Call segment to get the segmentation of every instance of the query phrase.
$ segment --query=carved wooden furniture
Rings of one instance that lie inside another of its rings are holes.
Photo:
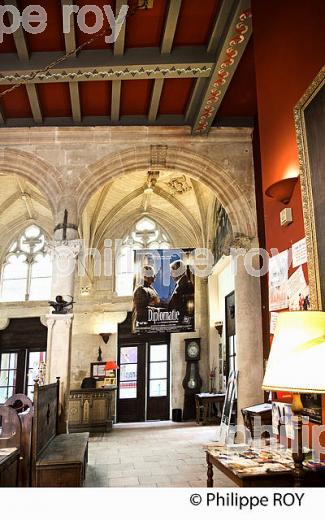
[[[16,446],[19,448],[20,452],[19,475],[18,482],[19,487],[26,487],[30,486],[30,466],[31,444],[32,423],[34,410],[32,401],[24,394],[15,394],[5,402],[5,406],[10,407],[14,410],[17,415],[20,422],[21,428],[20,444]]]
[[[225,397],[225,393],[215,394],[206,394],[202,393],[195,395],[196,413],[196,421],[199,425],[202,422],[203,425],[205,425],[218,422],[218,417],[215,411],[215,405],[218,405],[219,409],[219,423],[221,419],[222,408]]]
[[[88,444],[89,434],[85,433],[73,434],[58,434],[59,412],[59,377],[57,383],[41,386],[35,383],[34,396],[34,414],[32,438],[32,483],[33,487],[81,487],[84,483],[88,454]]]
[[[261,435],[261,430],[263,430],[263,425],[271,427],[272,425],[272,404],[266,403],[260,404],[245,408],[241,410],[245,426],[249,431],[252,439],[256,439],[261,438],[270,437],[265,430]]]
[[[68,419],[70,432],[81,432],[85,431],[92,432],[107,432],[111,431],[113,422],[112,411],[114,397],[116,388],[111,388],[83,389],[70,391],[69,404],[69,410]]]
[[[16,487],[18,483],[19,454],[19,449],[15,448],[0,448],[0,487]]]

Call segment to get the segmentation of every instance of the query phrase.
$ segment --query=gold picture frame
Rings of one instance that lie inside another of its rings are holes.
[[[317,237],[317,228],[320,223],[316,221],[315,206],[317,206],[313,191],[314,180],[312,175],[319,175],[314,161],[315,151],[312,146],[311,139],[308,142],[308,131],[310,133],[306,119],[306,110],[311,108],[312,104],[316,102],[317,97],[325,86],[325,67],[324,65],[294,108],[294,114],[299,160],[299,164],[303,212],[307,249],[309,283],[310,289],[310,299],[311,309],[316,310],[322,309],[322,300],[324,300],[325,288],[325,279],[321,278],[319,258],[320,254]],[[313,120],[314,132],[317,124],[316,117]],[[321,250],[322,254],[325,259],[325,251]],[[319,134],[324,136],[320,127]],[[319,164],[323,164],[324,156],[323,157]],[[318,145],[318,152],[320,148]]]

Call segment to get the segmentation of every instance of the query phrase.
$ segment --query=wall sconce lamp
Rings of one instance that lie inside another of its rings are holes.
[[[269,187],[265,192],[268,197],[273,198],[282,203],[286,205],[290,202],[295,186],[298,180],[298,177],[289,177],[276,182]]]
[[[216,322],[215,323],[215,328],[217,331],[220,337],[222,336],[223,327],[223,323],[222,321],[218,321]]]
[[[99,334],[102,338],[105,344],[107,344],[109,339],[111,335],[111,333],[109,332],[101,332],[103,333],[99,333]]]

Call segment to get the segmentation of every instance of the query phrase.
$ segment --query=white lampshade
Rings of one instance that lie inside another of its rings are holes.
[[[279,391],[288,391],[296,393],[325,393],[325,312],[317,311],[299,311],[295,312],[283,312],[279,314],[274,337],[262,387],[264,390]]]

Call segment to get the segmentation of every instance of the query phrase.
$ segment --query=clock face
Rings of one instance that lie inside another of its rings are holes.
[[[188,357],[192,358],[196,358],[198,355],[199,351],[199,347],[197,343],[193,341],[189,343],[187,347],[187,353]]]
[[[190,378],[188,382],[188,386],[190,389],[194,389],[196,386],[196,380],[191,378],[191,380]]]

